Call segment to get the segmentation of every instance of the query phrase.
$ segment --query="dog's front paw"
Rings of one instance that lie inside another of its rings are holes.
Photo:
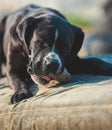
[[[11,104],[14,104],[23,100],[24,99],[28,98],[33,96],[31,92],[27,91],[16,91],[12,97],[11,98]]]

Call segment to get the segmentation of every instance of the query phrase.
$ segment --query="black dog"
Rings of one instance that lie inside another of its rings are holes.
[[[1,47],[0,45],[1,60],[0,65],[6,61],[7,71],[7,77],[9,81],[11,88],[15,90],[15,92],[11,99],[11,103],[15,103],[27,98],[31,97],[32,95],[29,90],[29,86],[32,82],[31,77],[30,79],[30,74],[35,74],[38,78],[38,82],[45,84],[49,82],[49,74],[57,75],[63,72],[65,68],[68,72],[72,74],[81,73],[87,73],[107,75],[112,75],[112,65],[97,59],[80,59],[77,54],[81,47],[84,38],[84,34],[80,28],[70,24],[67,20],[62,14],[55,10],[49,8],[45,8],[33,5],[29,5],[7,16],[1,21],[0,28],[0,41]]]

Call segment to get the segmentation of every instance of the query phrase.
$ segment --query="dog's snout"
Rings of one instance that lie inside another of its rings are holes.
[[[50,72],[56,72],[59,66],[59,62],[56,60],[55,60],[47,64],[46,65],[46,69]]]
[[[59,57],[56,53],[52,52],[48,53],[48,55],[44,58],[44,62],[45,70],[51,73],[54,73],[58,71],[61,65],[61,61]]]

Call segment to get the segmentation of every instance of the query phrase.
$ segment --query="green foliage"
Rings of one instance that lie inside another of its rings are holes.
[[[92,24],[91,20],[88,19],[88,18],[81,16],[75,15],[75,16],[71,14],[65,14],[65,15],[70,22],[71,23],[78,26],[82,28],[85,28],[91,26]]]

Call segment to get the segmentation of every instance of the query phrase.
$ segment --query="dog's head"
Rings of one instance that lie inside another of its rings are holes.
[[[44,16],[46,17],[37,18],[33,18],[31,17],[27,19],[20,24],[18,33],[20,38],[28,46],[30,53],[29,63],[28,67],[28,71],[29,73],[37,75],[41,81],[43,79],[48,81],[49,80],[48,75],[53,74],[53,75],[57,75],[63,72],[66,67],[66,58],[71,58],[71,56],[76,55],[79,50],[81,47],[84,35],[80,28],[77,27],[70,24],[66,19],[60,17],[54,16],[56,17],[52,17]]]

